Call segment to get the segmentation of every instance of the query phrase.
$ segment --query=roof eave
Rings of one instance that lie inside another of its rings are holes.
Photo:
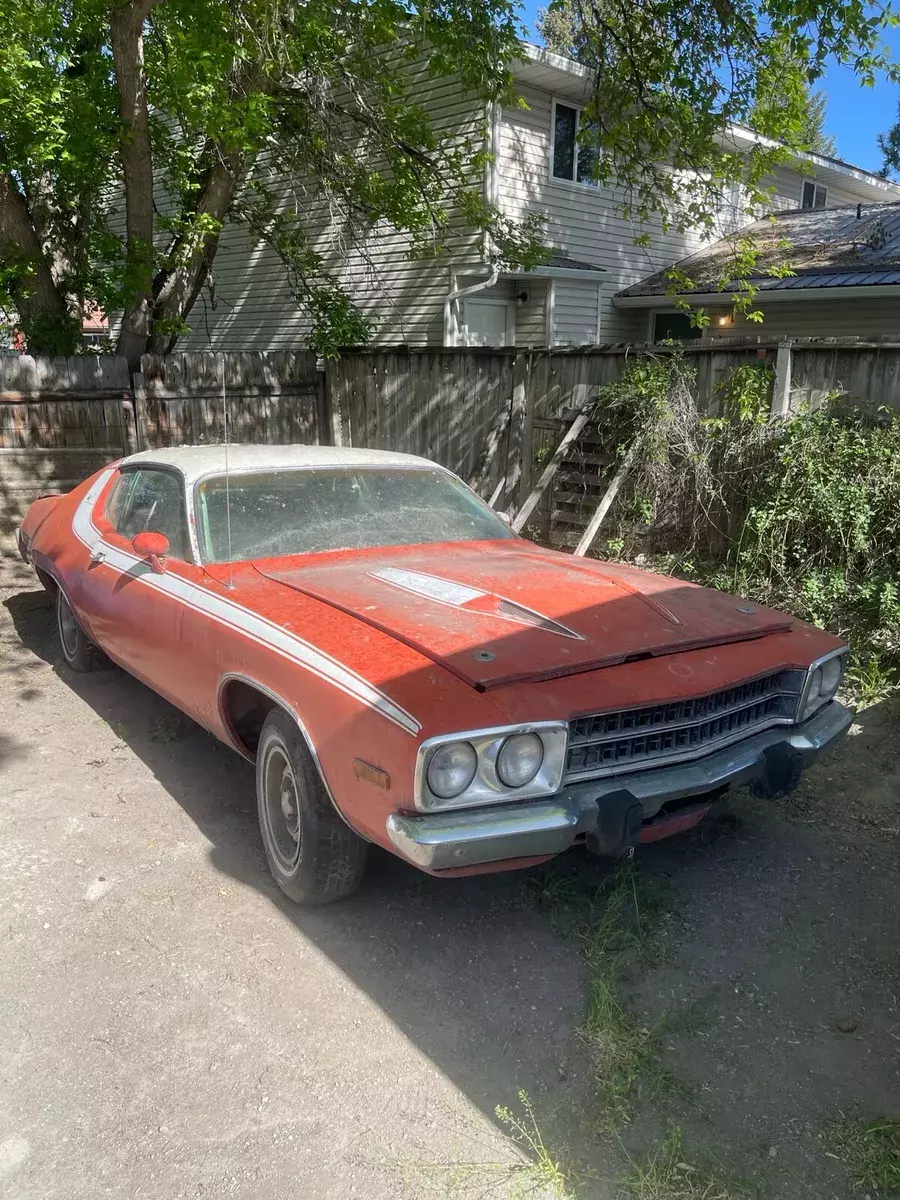
[[[879,298],[890,296],[900,300],[900,285],[895,284],[857,286],[851,285],[810,288],[793,288],[781,290],[760,290],[754,298],[754,304],[779,302],[840,299]],[[709,293],[684,293],[672,294],[660,293],[632,296],[613,296],[613,305],[618,308],[671,308],[676,301],[687,302],[691,305],[730,305],[737,292],[718,291]]]

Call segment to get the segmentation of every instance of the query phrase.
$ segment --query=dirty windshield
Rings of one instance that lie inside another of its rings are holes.
[[[228,491],[231,533],[231,556],[235,560],[377,546],[509,538],[513,535],[497,515],[455,478],[439,471],[423,469],[343,469],[280,470],[230,476]],[[228,561],[229,547],[225,476],[218,476],[202,481],[197,490],[198,532],[205,562]]]

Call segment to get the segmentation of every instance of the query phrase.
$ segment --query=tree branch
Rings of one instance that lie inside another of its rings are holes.
[[[171,329],[189,313],[208,275],[217,250],[220,235],[218,228],[228,214],[237,185],[245,166],[245,154],[239,150],[226,154],[220,154],[210,168],[193,214],[195,219],[209,216],[217,225],[216,231],[201,235],[186,261],[178,263],[179,249],[185,246],[186,236],[179,236],[170,249],[169,256],[177,261],[175,267],[159,272],[153,283],[153,322],[162,329],[147,340],[146,349],[148,353],[168,353],[178,336]]]

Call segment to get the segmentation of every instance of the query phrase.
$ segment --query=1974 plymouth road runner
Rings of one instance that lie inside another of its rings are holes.
[[[304,904],[346,896],[360,880],[371,842],[436,875],[503,870],[540,862],[577,843],[612,856],[695,824],[729,785],[750,784],[760,795],[780,796],[796,785],[802,769],[849,726],[852,714],[836,700],[848,649],[826,632],[771,610],[678,580],[544,549],[514,535],[506,523],[450,472],[423,458],[329,447],[230,446],[211,446],[140,452],[100,471],[68,495],[38,499],[17,532],[20,550],[56,599],[61,654],[73,670],[88,670],[108,656],[255,764],[260,826],[270,868],[286,895]]]

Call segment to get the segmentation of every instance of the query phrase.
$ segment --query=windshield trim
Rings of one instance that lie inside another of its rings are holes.
[[[350,471],[357,473],[372,471],[398,473],[431,471],[448,476],[466,489],[500,521],[512,538],[516,536],[490,505],[456,474],[437,462],[425,461],[401,465],[377,463],[355,463],[322,465],[314,463],[298,465],[292,464],[274,467],[257,466],[227,472],[229,480],[243,476],[255,476],[282,473]],[[228,560],[218,561],[207,556],[203,543],[206,524],[203,520],[199,488],[204,484],[215,478],[225,479],[225,470],[215,469],[205,473],[194,480],[191,490],[191,508],[189,526],[196,526],[190,530],[196,538],[196,551],[201,565],[224,565]],[[348,551],[349,547],[336,547],[328,550],[312,551],[301,551],[291,555],[279,555],[273,557],[302,557],[309,554],[336,553]],[[232,562],[251,562],[271,556],[258,555],[253,558],[234,558]]]

